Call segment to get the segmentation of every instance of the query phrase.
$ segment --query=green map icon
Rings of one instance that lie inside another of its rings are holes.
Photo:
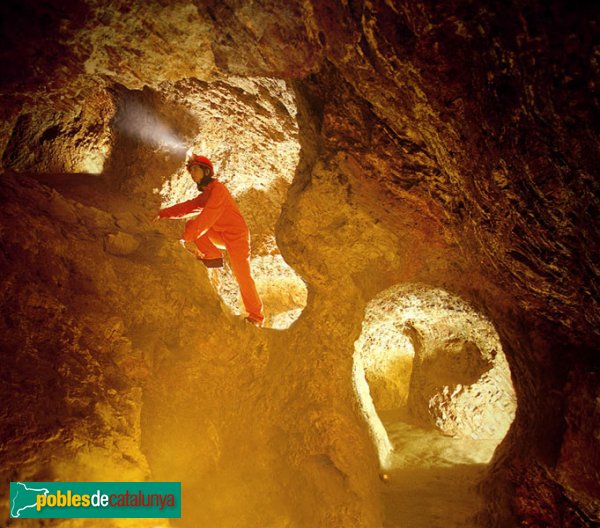
[[[36,506],[37,495],[41,494],[45,495],[49,493],[49,490],[45,488],[33,488],[29,487],[23,483],[19,482],[10,484],[12,488],[11,493],[12,497],[10,515],[12,518],[16,518],[20,517],[22,511],[31,508],[35,508]]]

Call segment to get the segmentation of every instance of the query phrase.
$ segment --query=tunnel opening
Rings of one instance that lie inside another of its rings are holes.
[[[2,152],[1,165],[7,169],[22,172],[57,174],[65,173],[99,175],[103,172],[105,162],[111,151],[112,141],[110,122],[115,110],[114,100],[109,92],[104,89],[98,88],[89,92],[84,100],[66,109],[58,109],[51,107],[42,108],[19,115],[11,129],[5,147]]]
[[[355,343],[354,362],[354,386],[378,454],[382,479],[386,484],[383,493],[387,525],[431,526],[448,516],[445,526],[458,526],[472,520],[482,506],[481,499],[475,491],[496,448],[505,436],[515,416],[516,400],[508,363],[492,323],[460,298],[441,289],[419,284],[393,286],[374,298],[367,306],[361,334]]]
[[[150,141],[154,154],[169,160],[169,170],[162,173],[160,179],[152,178],[152,193],[160,198],[160,207],[166,207],[194,197],[198,192],[185,167],[184,152],[201,154],[213,160],[217,180],[225,184],[238,204],[251,232],[251,252],[250,261],[253,277],[264,306],[266,327],[281,329],[289,327],[299,316],[306,304],[307,286],[282,257],[275,236],[275,226],[295,172],[299,157],[298,126],[296,120],[296,107],[293,92],[284,81],[265,78],[228,77],[218,81],[208,82],[191,79],[162,83],[158,91],[145,101],[134,97],[123,107],[124,113],[134,117],[119,120],[126,136],[131,136],[130,122],[148,110],[148,103],[165,116],[166,125],[147,127],[158,131],[158,136]],[[237,283],[226,254],[224,270],[207,270],[212,286],[227,309],[236,315],[244,314],[244,309]],[[168,108],[174,108],[184,116],[178,119]]]
[[[300,315],[306,304],[307,290],[305,283],[283,258],[275,236],[275,227],[298,163],[300,151],[294,94],[285,81],[266,78],[244,78],[232,76],[209,82],[192,79],[164,82],[157,87],[133,90],[117,85],[91,92],[80,105],[67,112],[50,110],[21,116],[15,124],[2,157],[3,165],[16,172],[28,173],[64,194],[103,210],[116,207],[117,200],[126,208],[135,209],[138,223],[145,209],[149,219],[157,210],[197,196],[198,192],[185,167],[185,155],[194,152],[208,156],[214,163],[217,179],[224,183],[235,199],[249,227],[251,239],[250,266],[265,312],[264,327],[287,329]],[[237,283],[225,253],[225,268],[218,271],[205,270],[225,312],[241,315],[245,312]],[[165,221],[159,228],[176,242],[182,231],[184,221],[176,221],[167,226]],[[112,194],[109,200],[104,195],[108,189]]]

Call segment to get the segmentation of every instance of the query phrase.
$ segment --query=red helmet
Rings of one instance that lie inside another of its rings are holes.
[[[193,165],[199,165],[210,169],[211,176],[215,175],[214,174],[214,170],[213,166],[211,162],[208,158],[198,155],[192,153],[186,164],[186,169],[190,170]]]

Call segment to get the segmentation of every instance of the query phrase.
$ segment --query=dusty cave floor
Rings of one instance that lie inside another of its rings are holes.
[[[483,502],[476,489],[477,485],[484,477],[487,465],[497,444],[498,440],[477,440],[448,437],[435,430],[425,429],[411,422],[403,409],[379,412],[394,449],[391,459],[391,468],[387,473],[389,479],[381,484],[384,508],[384,528],[473,528],[477,526],[474,517],[483,508]]]

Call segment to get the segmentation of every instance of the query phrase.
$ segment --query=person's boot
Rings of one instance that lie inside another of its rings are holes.
[[[201,260],[207,268],[221,268],[225,265],[224,264],[223,258],[217,258],[209,259],[202,258],[198,259]]]
[[[253,325],[258,327],[262,327],[264,322],[263,320],[259,320],[254,318],[250,316],[246,316],[245,318],[245,322],[246,321]]]

